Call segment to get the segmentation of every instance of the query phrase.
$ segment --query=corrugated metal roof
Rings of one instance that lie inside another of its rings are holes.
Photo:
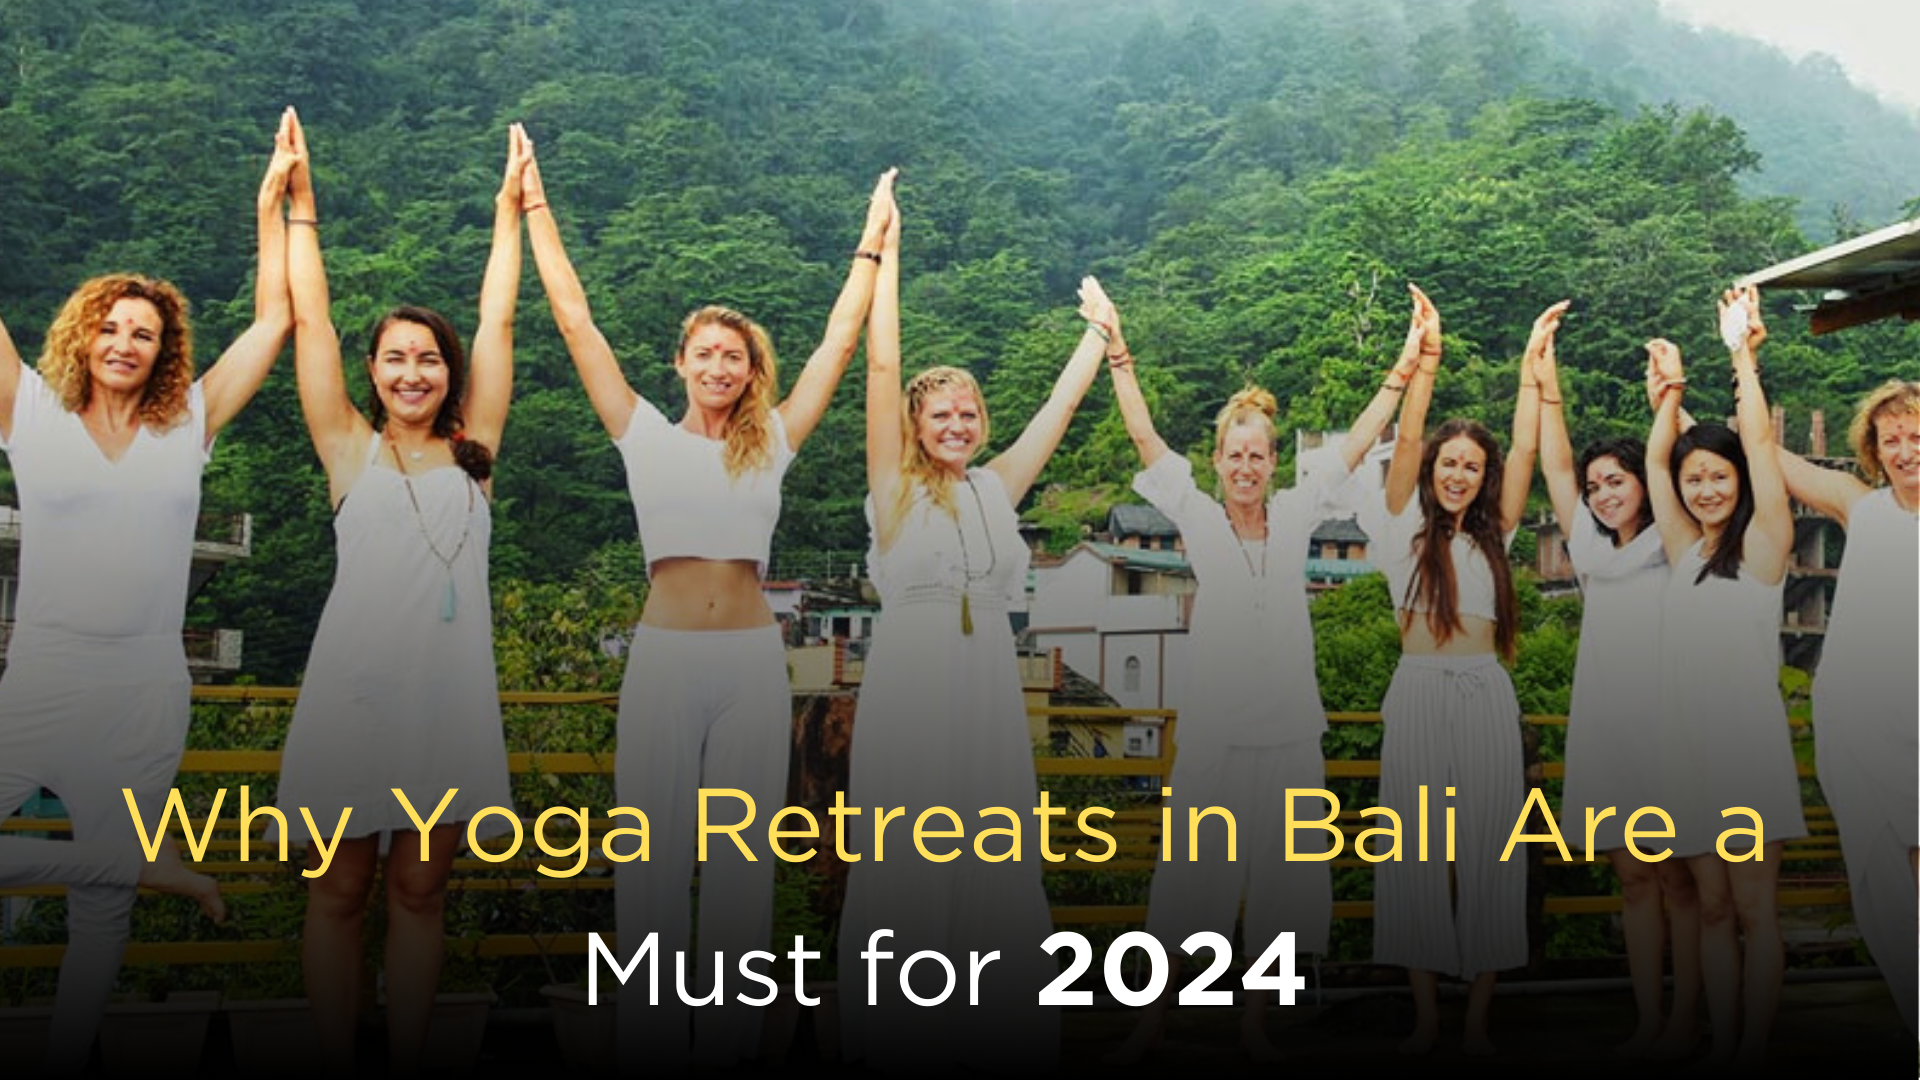
[[[1843,290],[1854,295],[1881,291],[1920,279],[1920,218],[1899,223],[1795,258],[1743,277],[1737,284],[1773,288]]]

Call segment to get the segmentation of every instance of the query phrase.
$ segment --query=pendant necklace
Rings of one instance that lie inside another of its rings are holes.
[[[977,578],[972,574],[970,559],[958,514],[954,514],[954,522],[962,556],[964,584],[961,601],[961,627],[963,635],[970,636],[974,631],[970,603],[970,593],[973,582],[985,580],[991,576],[997,564],[997,553],[991,531],[985,520],[984,504],[970,476],[964,482],[973,496],[987,542],[989,555],[988,567]]]
[[[1254,603],[1257,610],[1265,607],[1265,581],[1267,574],[1267,562],[1268,538],[1264,537],[1258,541],[1260,556],[1257,570],[1253,559],[1248,550],[1248,540],[1243,538],[1235,531],[1234,536],[1241,555],[1255,584]],[[1265,516],[1265,507],[1262,511],[1263,523]]]
[[[445,573],[446,585],[440,612],[441,621],[451,623],[455,616],[457,599],[452,566],[464,549],[471,535],[474,505],[474,484],[469,480],[465,485],[468,503],[465,524],[459,540],[450,553],[444,553],[436,543],[428,527],[409,474],[401,461],[398,447],[389,442],[421,536],[435,560],[441,564]],[[417,460],[423,457],[423,452],[410,452],[411,457]]]

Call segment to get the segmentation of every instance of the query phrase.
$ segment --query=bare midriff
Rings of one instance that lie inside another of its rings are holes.
[[[679,631],[720,631],[754,629],[775,624],[774,616],[762,592],[757,563],[749,560],[714,560],[691,557],[671,557],[654,561],[650,567],[650,586],[640,622],[650,628]]]
[[[1463,629],[1457,629],[1443,642],[1437,638],[1428,624],[1424,613],[1401,610],[1397,613],[1400,623],[1403,655],[1471,656],[1496,653],[1496,627],[1492,620],[1474,616],[1460,616]]]

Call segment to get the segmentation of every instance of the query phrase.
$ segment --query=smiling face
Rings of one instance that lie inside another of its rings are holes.
[[[1470,436],[1461,433],[1441,443],[1435,456],[1432,477],[1432,493],[1438,505],[1444,512],[1458,516],[1464,513],[1479,494],[1486,478],[1487,458],[1485,450]]]
[[[161,350],[163,321],[157,306],[143,298],[128,296],[116,300],[99,324],[87,350],[88,375],[95,387],[118,393],[135,394],[142,392],[151,378]]]
[[[1873,422],[1874,449],[1879,465],[1902,504],[1910,508],[1920,505],[1920,418],[1913,413],[1888,410],[1876,416]]]
[[[1604,456],[1595,459],[1587,467],[1584,485],[1584,497],[1596,520],[1607,529],[1618,535],[1622,543],[1631,539],[1639,530],[1646,493],[1642,482],[1616,457]]]
[[[393,320],[379,335],[368,369],[375,391],[389,421],[408,426],[432,426],[449,394],[451,367],[434,334],[428,327],[412,321]]]
[[[1223,496],[1228,505],[1248,510],[1256,509],[1265,500],[1275,467],[1271,429],[1262,417],[1229,425],[1213,457]]]
[[[937,468],[957,476],[964,475],[967,465],[978,451],[985,436],[985,417],[978,398],[967,388],[955,386],[931,390],[923,397],[914,417],[914,437],[927,459]]]
[[[1703,529],[1712,530],[1724,528],[1733,516],[1740,497],[1740,476],[1735,464],[1727,458],[1706,449],[1694,449],[1681,460],[1678,476],[1679,493],[1688,511]]]
[[[705,412],[729,413],[747,392],[754,376],[751,353],[746,338],[736,330],[716,322],[708,322],[694,328],[687,336],[673,364],[685,383],[689,402]]]

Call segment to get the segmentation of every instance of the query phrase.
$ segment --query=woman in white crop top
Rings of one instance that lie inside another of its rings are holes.
[[[1512,658],[1518,619],[1505,549],[1524,509],[1537,435],[1538,388],[1523,362],[1513,424],[1512,452],[1503,460],[1498,443],[1477,423],[1453,419],[1422,440],[1441,352],[1440,317],[1429,300],[1416,289],[1417,362],[1410,375],[1390,374],[1387,389],[1406,392],[1383,499],[1364,503],[1359,523],[1369,536],[1369,558],[1385,570],[1398,611],[1403,652],[1382,705],[1381,802],[1411,824],[1423,807],[1458,810],[1458,859],[1452,865],[1438,853],[1423,861],[1408,838],[1399,856],[1375,868],[1374,960],[1407,968],[1416,1006],[1416,1028],[1400,1046],[1404,1053],[1425,1053],[1438,1039],[1437,976],[1441,971],[1471,980],[1463,1048],[1470,1055],[1492,1053],[1486,1022],[1497,970],[1523,965],[1527,958],[1524,861],[1499,858],[1524,801],[1519,716],[1516,694],[1501,659]],[[1457,889],[1450,888],[1450,870],[1457,871]]]
[[[1314,643],[1303,578],[1313,530],[1338,511],[1334,499],[1380,434],[1400,401],[1393,386],[1383,386],[1337,450],[1327,450],[1311,481],[1273,492],[1278,401],[1266,390],[1251,386],[1235,394],[1216,416],[1212,459],[1223,501],[1201,493],[1186,457],[1174,452],[1156,431],[1116,311],[1103,293],[1095,296],[1090,317],[1109,333],[1110,374],[1121,413],[1143,465],[1132,486],[1177,524],[1197,582],[1170,805],[1176,822],[1207,806],[1225,806],[1238,824],[1238,858],[1229,862],[1223,849],[1205,848],[1194,862],[1181,849],[1154,867],[1147,925],[1173,959],[1167,991],[1143,1010],[1132,1036],[1106,1060],[1131,1064],[1157,1045],[1180,980],[1182,944],[1192,932],[1211,931],[1230,940],[1245,896],[1245,957],[1255,959],[1283,932],[1294,932],[1297,953],[1326,953],[1332,908],[1331,875],[1327,861],[1287,858],[1285,791],[1325,787],[1321,738],[1327,726],[1316,677]],[[1265,1032],[1265,993],[1248,993],[1240,1030],[1241,1048],[1253,1061],[1270,1062],[1281,1058]],[[1394,373],[1403,382],[1419,359],[1419,338],[1411,337]]]
[[[1624,821],[1639,808],[1662,803],[1659,770],[1648,767],[1648,747],[1659,744],[1665,725],[1659,684],[1647,674],[1659,670],[1661,609],[1669,574],[1647,494],[1644,442],[1629,438],[1600,441],[1585,448],[1576,464],[1566,423],[1553,337],[1567,305],[1564,301],[1541,314],[1529,354],[1540,388],[1541,469],[1585,601],[1566,744],[1566,779],[1561,811],[1563,834],[1585,844],[1589,812],[1607,814],[1593,830],[1593,847],[1605,853],[1621,881],[1624,935],[1637,1012],[1637,1028],[1616,1052],[1623,1056],[1685,1057],[1693,1047],[1700,985],[1698,896],[1691,873],[1680,859],[1647,862],[1626,849]],[[1674,996],[1671,1016],[1662,1016],[1662,965],[1669,921],[1672,929]]]
[[[297,382],[306,423],[328,479],[338,551],[336,576],[320,620],[285,747],[278,799],[294,840],[308,847],[308,867],[326,871],[310,882],[302,945],[303,974],[323,1061],[331,1072],[353,1073],[364,921],[372,884],[384,858],[387,923],[384,982],[390,1063],[396,1075],[419,1071],[444,951],[443,915],[448,878],[468,821],[488,807],[512,805],[493,651],[488,571],[490,479],[512,392],[512,323],[520,274],[520,236],[531,144],[517,124],[511,128],[469,366],[457,333],[445,318],[423,307],[395,307],[372,327],[365,362],[372,390],[364,416],[349,398],[318,237],[316,202],[302,134],[295,125],[302,160],[294,175],[289,271],[294,302]],[[340,835],[329,856],[308,832],[304,808],[325,838]],[[432,828],[421,832],[407,806]]]
[[[1783,840],[1806,835],[1786,713],[1779,690],[1781,593],[1793,544],[1792,512],[1754,353],[1764,336],[1756,292],[1728,292],[1721,302],[1721,328],[1732,352],[1739,433],[1713,422],[1679,431],[1685,375],[1678,348],[1663,339],[1648,343],[1651,376],[1659,403],[1648,446],[1647,477],[1654,514],[1671,572],[1661,626],[1667,737],[1659,749],[1668,809],[1675,821],[1674,855],[1686,858],[1699,892],[1703,983],[1712,1030],[1709,1067],[1761,1070],[1783,978],[1783,944],[1777,910],[1777,884]],[[1756,852],[1748,815],[1721,816],[1730,807],[1747,807],[1759,814],[1765,848]]]
[[[1839,827],[1855,919],[1911,1031],[1915,1026],[1916,834],[1920,826],[1920,729],[1915,722],[1913,657],[1920,656],[1920,624],[1914,609],[1920,583],[1920,383],[1893,379],[1869,394],[1857,408],[1849,437],[1859,471],[1874,487],[1849,472],[1823,468],[1785,450],[1780,451],[1788,489],[1795,498],[1840,523],[1848,532],[1833,610],[1813,689],[1813,717],[1820,785]]]
[[[847,994],[842,1007],[845,1053],[885,1071],[946,1072],[958,1067],[1017,1072],[1044,1071],[1059,1054],[1059,1011],[1036,1002],[1057,968],[1041,945],[1052,929],[1032,808],[1039,794],[1008,609],[1023,601],[1029,559],[1015,510],[1062,438],[1101,361],[1102,342],[1095,329],[1087,329],[1042,406],[1015,441],[981,468],[971,464],[988,439],[987,408],[971,375],[953,367],[933,367],[901,386],[898,259],[900,228],[897,212],[889,217],[868,335],[867,454],[872,532],[868,563],[883,606],[861,685],[850,755],[850,806],[905,808],[908,821],[938,805],[955,813],[968,833],[949,862],[933,862],[912,849],[877,860],[871,831],[850,832],[849,846],[866,854],[850,868],[840,933],[840,971],[860,972],[876,931],[893,931],[872,947],[894,957],[878,961],[877,1000]],[[1001,954],[982,974],[977,1006],[962,992],[931,1008],[912,1004],[898,991],[900,963],[922,949],[961,961],[971,951]],[[1022,808],[1018,826],[980,812],[995,807]]]
[[[593,407],[623,455],[650,576],[650,590],[629,653],[619,712],[616,787],[621,803],[642,810],[649,824],[650,858],[618,864],[616,908],[621,942],[636,942],[657,931],[663,956],[689,947],[691,923],[687,882],[695,871],[696,790],[723,787],[749,792],[762,816],[784,804],[792,726],[791,700],[783,643],[760,586],[780,508],[780,481],[794,454],[818,424],[854,350],[871,301],[894,171],[881,175],[870,201],[864,230],[822,339],[786,399],[779,402],[773,347],[763,328],[724,306],[700,308],[687,318],[673,359],[689,403],[676,423],[633,390],[594,319],[584,290],[566,254],[535,165],[529,168],[531,243],[553,314]],[[767,948],[771,932],[773,855],[756,836],[757,862],[722,844],[699,867],[700,987],[714,983],[709,957]],[[688,1057],[690,1010],[673,994],[652,1006],[637,983],[621,997],[620,1056],[625,1067],[683,1068]],[[691,1052],[706,1067],[726,1068],[757,1048],[762,1011],[728,999],[697,1011]]]
[[[284,342],[292,318],[287,297],[283,204],[295,155],[284,116],[257,200],[258,256],[253,323],[196,382],[186,300],[170,282],[119,273],[87,280],[70,296],[49,328],[37,371],[27,367],[0,326],[0,449],[7,451],[20,501],[19,589],[0,693],[0,821],[45,786],[59,795],[72,822],[72,842],[0,835],[0,888],[65,884],[68,936],[47,1056],[48,1072],[77,1074],[85,1066],[128,939],[136,884],[193,897],[211,918],[225,916],[214,880],[187,870],[171,842],[163,842],[149,863],[132,826],[122,788],[130,789],[149,828],[158,821],[176,773],[190,720],[190,681],[181,635],[204,466],[215,437],[260,388]]]

